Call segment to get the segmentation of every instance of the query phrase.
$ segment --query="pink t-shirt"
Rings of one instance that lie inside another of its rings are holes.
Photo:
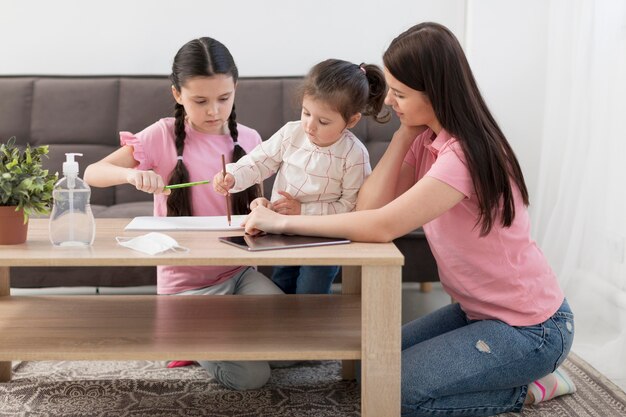
[[[497,219],[488,235],[480,237],[480,225],[476,226],[479,210],[473,183],[460,144],[443,129],[435,138],[433,131],[429,129],[416,138],[403,162],[415,167],[416,182],[424,176],[433,177],[451,186],[465,195],[465,199],[451,209],[423,226],[428,241],[438,266],[440,279],[444,288],[461,306],[471,320],[497,319],[515,326],[533,325],[545,321],[557,311],[565,298],[554,274],[542,252],[531,238],[529,217],[518,188],[513,184],[515,207],[515,219],[510,227],[504,228]]]
[[[128,132],[120,132],[121,145],[133,146],[134,159],[140,163],[136,168],[142,170],[152,170],[162,176],[166,184],[177,162],[174,132],[174,118],[164,118],[135,135]],[[186,123],[186,136],[183,154],[183,160],[188,170],[190,182],[212,179],[215,174],[222,169],[221,154],[225,155],[227,162],[232,159],[234,145],[230,135],[212,135],[199,132]],[[157,271],[157,290],[159,294],[168,294],[215,285],[227,280],[243,268],[230,266],[158,266]],[[226,199],[213,191],[211,184],[190,187],[193,214],[199,216],[226,215]],[[254,130],[242,125],[238,124],[238,142],[247,153],[261,142],[260,135]],[[154,195],[154,216],[167,216],[167,195]]]

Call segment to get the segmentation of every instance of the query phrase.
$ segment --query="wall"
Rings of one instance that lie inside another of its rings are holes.
[[[188,0],[110,0],[99,2],[76,0],[40,1],[0,0],[1,21],[0,28],[1,49],[0,74],[168,74],[174,54],[188,40],[202,36],[212,36],[227,45],[233,54],[243,76],[302,75],[316,62],[331,57],[346,59],[356,63],[367,62],[380,63],[382,53],[392,38],[418,21],[431,20],[442,22],[458,33],[464,33],[465,0],[384,0],[343,1],[321,0],[304,2],[289,0],[252,0],[214,1]]]
[[[303,75],[312,64],[329,57],[337,57],[353,61],[381,63],[381,54],[395,36],[417,22],[431,20],[445,24],[456,34],[464,45],[479,85],[494,114],[518,155],[526,176],[532,199],[535,190],[544,96],[547,25],[547,3],[542,0],[515,1],[481,0],[381,0],[304,2],[289,0],[244,1],[156,0],[110,0],[103,2],[76,0],[41,1],[36,4],[20,0],[0,0],[1,15],[0,38],[4,40],[0,46],[0,74],[168,74],[174,54],[183,43],[195,37],[210,35],[220,40],[230,48],[237,61],[242,76]]]
[[[548,14],[549,2],[542,0],[509,1],[489,0],[468,0],[465,49],[479,86],[493,114],[517,155],[524,173],[532,204],[536,192],[545,99],[546,62],[548,29]]]

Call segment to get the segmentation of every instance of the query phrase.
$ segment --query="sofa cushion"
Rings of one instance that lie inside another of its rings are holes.
[[[22,145],[30,142],[31,111],[33,98],[33,94],[34,78],[6,78],[0,80],[0,138],[4,141],[14,136],[16,137],[16,143]]]
[[[117,204],[110,206],[92,205],[92,210],[96,218],[131,218],[139,216],[153,216],[153,203],[151,199],[150,201],[140,202],[134,202]],[[150,197],[152,195],[146,194]]]
[[[134,133],[141,131],[161,118],[173,116],[174,112],[175,101],[171,92],[171,82],[166,77],[144,78],[129,78],[120,78],[119,109],[117,127],[116,131],[128,131]],[[119,147],[119,138],[114,145]]]
[[[32,107],[31,136],[32,144],[68,144],[117,145],[116,123],[118,115],[119,89],[119,80],[115,78],[59,78],[40,78],[35,81]]]
[[[275,126],[282,127],[283,121],[283,104],[282,95],[283,84],[281,80],[270,79],[268,80],[240,80],[237,87],[235,99],[235,106],[238,122],[253,128],[258,131],[263,140],[267,139],[278,130]]]

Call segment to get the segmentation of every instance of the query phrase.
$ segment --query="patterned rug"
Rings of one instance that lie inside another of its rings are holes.
[[[167,369],[164,362],[149,361],[101,362],[77,362],[14,362],[14,379],[9,383],[0,383],[0,416],[20,416],[39,417],[60,416],[137,417],[141,416],[288,417],[325,417],[360,416],[359,387],[354,381],[342,381],[340,377],[340,363],[335,361],[307,362],[286,368],[273,369],[271,381],[261,390],[237,392],[223,388],[214,381],[208,379],[203,369],[198,366]],[[524,410],[521,414],[507,413],[500,416],[515,417],[570,417],[611,417],[626,416],[626,394],[577,356],[572,354],[564,364],[578,388],[578,392]]]

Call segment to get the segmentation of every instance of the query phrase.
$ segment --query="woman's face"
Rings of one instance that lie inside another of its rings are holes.
[[[174,97],[178,103],[184,106],[189,122],[194,129],[200,132],[210,134],[228,134],[227,123],[232,110],[235,96],[235,83],[232,76],[224,74],[218,74],[208,77],[198,77],[190,78],[181,88],[180,92],[173,87],[172,90]]]
[[[442,127],[436,117],[430,101],[425,93],[411,88],[399,81],[385,68],[384,71],[386,81],[389,88],[385,100],[385,104],[391,106],[399,118],[401,123],[407,126],[421,126],[426,125],[437,134],[438,134]]]

